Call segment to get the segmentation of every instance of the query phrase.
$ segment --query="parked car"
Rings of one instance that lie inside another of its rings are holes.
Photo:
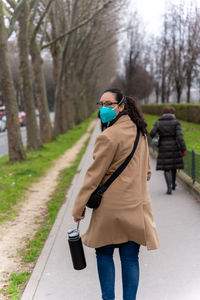
[[[25,126],[26,124],[26,113],[24,111],[20,111],[18,114],[18,118],[19,120],[20,126]]]
[[[2,122],[0,124],[0,132],[4,131],[6,128],[6,115],[5,106],[0,106],[0,119]],[[26,124],[26,113],[24,111],[20,111],[19,113],[18,111],[18,118],[20,126],[25,126]]]
[[[0,120],[0,132],[4,132],[6,129],[6,116],[4,115]]]
[[[0,106],[0,119],[1,121],[2,117],[6,115],[5,108],[5,106]]]

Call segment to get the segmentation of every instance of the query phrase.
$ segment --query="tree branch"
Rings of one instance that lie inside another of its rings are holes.
[[[33,21],[35,17],[38,5],[39,0],[34,0],[34,2],[32,3],[30,3],[30,9],[29,22],[28,20],[29,26],[33,24]]]
[[[36,3],[38,3],[38,0],[37,1],[35,0],[31,0],[30,3],[30,9],[33,9]]]
[[[13,15],[11,19],[9,28],[8,33],[8,37],[12,34],[14,27],[16,21],[20,12],[21,7],[23,6],[26,1],[27,0],[20,0],[16,7],[15,8]]]
[[[3,3],[3,8],[4,16],[5,16],[10,20],[12,17],[12,11],[11,13],[10,8],[5,5],[5,3]]]
[[[41,35],[41,38],[39,44],[39,48],[41,49],[44,39],[46,39],[47,35],[48,37],[47,29],[46,31],[47,27],[48,20],[46,17],[43,28]]]
[[[105,3],[102,7],[95,11],[94,14],[87,19],[83,21],[74,27],[57,38],[44,45],[43,45],[41,49],[47,48],[48,47],[55,43],[66,36],[69,35],[78,29],[82,27],[88,23],[92,20],[105,8],[111,3],[113,2],[113,0],[109,0],[109,1]]]
[[[14,9],[16,8],[17,4],[14,0],[6,0],[6,1],[10,6],[11,7]]]
[[[49,1],[41,17],[40,18],[40,19],[36,27],[35,28],[33,35],[32,39],[33,38],[34,39],[40,27],[43,20],[50,8],[52,3],[54,0],[49,0]]]

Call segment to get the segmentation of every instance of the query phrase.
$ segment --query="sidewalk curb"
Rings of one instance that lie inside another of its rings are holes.
[[[182,185],[194,196],[196,200],[200,202],[200,184],[196,182],[193,185],[192,178],[187,175],[183,170],[179,170],[177,173],[177,176]],[[157,157],[157,150],[156,152],[153,148],[149,147],[149,152],[152,157],[152,158],[156,159]]]

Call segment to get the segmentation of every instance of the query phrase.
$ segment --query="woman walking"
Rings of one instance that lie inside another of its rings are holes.
[[[148,250],[157,249],[159,244],[156,227],[152,214],[151,202],[147,184],[151,174],[147,141],[147,135],[146,124],[137,106],[135,99],[123,95],[119,89],[109,89],[104,91],[99,102],[100,108],[100,116],[103,123],[107,123],[107,128],[97,137],[93,154],[94,161],[86,173],[83,185],[80,190],[75,202],[72,214],[76,223],[83,218],[83,212],[90,196],[97,186],[102,185],[124,161],[131,152],[135,141],[138,127],[140,136],[137,148],[131,160],[121,174],[115,180],[103,195],[101,203],[99,207],[93,211],[89,226],[86,233],[82,237],[83,242],[86,246],[91,247],[96,249],[96,253],[98,272],[103,300],[115,300],[115,294],[114,288],[115,278],[115,270],[113,258],[113,254],[115,247],[119,248],[119,252],[122,268],[123,300],[135,300],[139,281],[139,266],[138,257],[140,245],[146,246]]]
[[[157,162],[156,170],[163,170],[167,186],[167,194],[172,194],[172,190],[175,190],[176,186],[176,169],[184,169],[183,157],[186,152],[186,147],[182,132],[181,126],[180,122],[176,119],[175,115],[175,111],[174,107],[170,106],[166,106],[163,110],[163,114],[156,122],[150,133],[150,135],[152,138],[158,133],[160,137],[159,142]]]

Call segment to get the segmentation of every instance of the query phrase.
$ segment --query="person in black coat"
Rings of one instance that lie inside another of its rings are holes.
[[[167,194],[172,194],[172,190],[175,190],[176,186],[176,169],[184,169],[183,157],[186,152],[186,147],[182,132],[181,126],[180,122],[176,119],[175,115],[175,111],[174,107],[170,106],[166,106],[163,110],[163,114],[156,122],[151,130],[150,135],[153,139],[157,132],[160,136],[158,150],[159,148],[157,160],[156,170],[164,170],[164,174],[167,185]]]

